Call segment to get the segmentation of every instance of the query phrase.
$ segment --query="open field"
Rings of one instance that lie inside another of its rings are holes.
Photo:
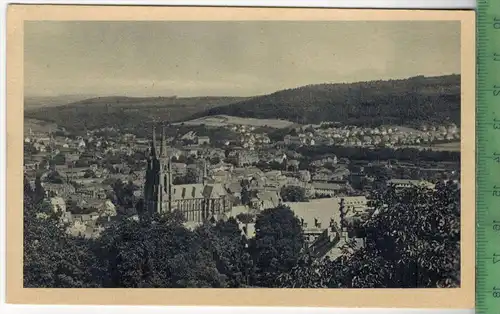
[[[148,97],[144,98],[134,97],[111,96],[87,99],[57,107],[40,107],[30,110],[25,109],[25,118],[29,118],[53,122],[69,130],[78,132],[85,129],[96,129],[108,127],[137,129],[141,128],[146,124],[155,121],[173,122],[189,120],[197,113],[219,106],[223,106],[247,98],[235,97],[187,97],[183,98],[171,97]]]
[[[279,129],[289,127],[295,123],[286,120],[272,119],[267,119],[245,118],[232,116],[222,115],[218,115],[216,116],[208,116],[196,119],[183,122],[185,126],[186,125],[199,125],[203,124],[207,126],[216,127],[231,125],[244,125],[258,127],[265,127],[265,126]]]

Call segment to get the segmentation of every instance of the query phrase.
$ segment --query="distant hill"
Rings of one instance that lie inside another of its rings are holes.
[[[460,124],[460,74],[436,77],[427,77],[421,76],[397,80],[361,82],[357,83],[311,85],[279,91],[268,95],[255,97],[224,106],[209,109],[203,112],[196,113],[191,119],[199,118],[204,116],[225,115],[251,118],[282,119],[302,123],[318,123],[324,121],[332,121],[360,125],[369,125],[392,124],[413,126],[422,122],[431,123],[441,123],[447,120]]]
[[[132,128],[140,126],[153,120],[170,122],[182,120],[187,118],[198,112],[208,110],[219,106],[223,106],[246,99],[237,97],[192,97],[188,98],[168,97],[153,97],[141,98],[113,96],[114,97],[98,97],[82,100],[62,106],[53,107],[31,108],[25,108],[25,118],[29,118],[53,122],[70,130],[92,129],[106,127],[127,127]]]
[[[33,107],[25,106],[25,117],[44,121],[53,122],[70,130],[92,129],[113,126],[124,128],[143,128],[145,124],[153,120],[171,122],[177,122],[202,118],[208,116],[229,116],[249,118],[288,120],[295,123],[307,124],[328,121],[367,126],[386,125],[415,126],[422,123],[437,124],[449,121],[460,125],[460,74],[436,77],[414,77],[406,79],[337,84],[319,84],[278,91],[268,95],[252,97],[155,97],[139,98],[115,96],[111,97],[95,97],[76,101],[68,104],[55,107]],[[32,101],[26,98],[25,102]]]
[[[94,97],[89,95],[63,95],[59,96],[26,96],[24,99],[24,109],[27,110],[38,109],[46,107],[53,107],[65,105],[75,102],[80,101],[87,98]]]

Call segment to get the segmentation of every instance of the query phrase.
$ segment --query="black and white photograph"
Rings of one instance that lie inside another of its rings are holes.
[[[461,97],[461,21],[448,20],[359,20],[275,21],[271,20],[213,21],[63,21],[24,21],[23,74],[24,107],[23,144],[24,205],[23,218],[23,288],[401,288],[461,288]]]

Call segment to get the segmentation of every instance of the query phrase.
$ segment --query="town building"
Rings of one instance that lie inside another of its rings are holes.
[[[430,189],[434,189],[435,185],[429,182],[422,180],[417,180],[397,179],[391,179],[393,180],[388,180],[387,183],[388,186],[392,186],[398,190],[408,188],[418,187],[422,187]]]
[[[248,150],[238,150],[230,153],[230,157],[234,158],[238,167],[250,166],[255,163],[259,162],[259,157],[257,152],[256,151]]]
[[[314,182],[312,185],[314,193],[320,195],[327,195],[331,197],[341,194],[346,194],[347,190],[346,186],[334,183],[330,183]]]
[[[210,144],[210,138],[207,136],[199,136],[197,139],[198,146],[199,145],[206,145]]]
[[[172,181],[172,172],[171,159],[167,152],[167,144],[164,130],[163,129],[160,147],[157,147],[155,132],[153,128],[153,136],[150,150],[147,162],[146,176],[144,188],[145,209],[150,212],[156,212],[160,214],[164,214],[177,210],[184,214],[187,222],[193,223],[202,223],[213,218],[218,219],[231,210],[232,203],[227,192],[222,184],[218,183],[209,184],[206,182],[194,184],[190,184],[174,185]]]

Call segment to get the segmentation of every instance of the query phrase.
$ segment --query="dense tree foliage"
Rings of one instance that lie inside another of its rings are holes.
[[[248,186],[243,186],[241,192],[241,204],[244,205],[249,205],[250,203],[251,198],[251,194]]]
[[[280,193],[281,197],[284,202],[303,202],[308,200],[306,196],[306,192],[304,188],[297,186],[286,186],[282,188]]]
[[[417,125],[424,121],[428,123],[440,123],[448,119],[458,124],[460,123],[460,75],[455,75],[435,77],[415,77],[407,79],[397,80],[364,82],[344,84],[326,84],[312,85],[279,91],[271,94],[252,98],[225,106],[217,107],[195,115],[195,117],[210,115],[228,115],[244,117],[273,119],[278,118],[300,123],[318,123],[324,121],[333,121],[357,125],[377,126],[382,124]]]
[[[53,122],[60,126],[65,127],[68,131],[80,133],[86,130],[112,127],[129,129],[137,134],[150,135],[151,129],[149,124],[152,120],[163,121],[176,121],[183,120],[197,112],[219,106],[223,106],[244,99],[236,97],[194,97],[188,98],[166,97],[135,98],[125,97],[99,97],[83,100],[62,106],[38,108],[25,111],[25,117]]]
[[[221,158],[219,156],[215,156],[211,158],[210,159],[210,164],[212,165],[216,165],[220,163],[221,162]]]
[[[373,202],[375,213],[361,227],[366,236],[365,248],[357,248],[353,241],[345,245],[341,257],[333,261],[326,259],[308,263],[299,264],[289,272],[281,275],[278,280],[281,287],[310,287],[373,288],[421,288],[454,287],[460,286],[460,191],[456,184],[438,185],[434,191],[423,188],[415,188],[398,191],[392,188],[378,194]]]
[[[224,278],[218,272],[215,264],[209,251],[205,249],[197,236],[182,226],[182,219],[174,216],[154,217],[138,221],[127,219],[120,221],[102,235],[100,255],[105,261],[105,268],[109,276],[103,285],[107,287],[135,287],[164,288],[171,287],[175,288],[188,287],[224,287]]]
[[[304,247],[304,241],[302,228],[298,219],[288,207],[284,206],[278,206],[277,208],[267,209],[258,215],[256,220],[255,227],[256,233],[253,248],[256,261],[256,266],[259,272],[257,279],[257,285],[267,287],[272,287],[276,285],[275,280],[280,273],[290,271],[298,262]]]
[[[247,250],[247,243],[235,219],[231,218],[227,222],[221,221],[213,225],[207,224],[198,228],[196,232],[198,236],[202,239],[204,247],[211,252],[217,268],[220,274],[224,275],[227,287],[231,287],[236,288],[249,286],[255,271],[253,261]]]
[[[135,191],[139,188],[130,181],[125,184],[120,180],[116,180],[112,185],[113,192],[112,199],[115,205],[125,208],[130,208],[134,207],[135,202],[137,201],[134,195],[134,191]]]
[[[24,193],[32,198],[32,201],[36,204],[40,203],[44,198],[45,196],[45,191],[42,185],[41,178],[42,177],[38,174],[35,179],[35,187],[34,191],[32,191],[30,186],[27,182],[26,184]]]
[[[65,165],[66,163],[66,158],[64,154],[63,153],[59,153],[53,157],[50,161],[51,164],[56,165]]]
[[[249,205],[251,200],[252,195],[250,189],[250,183],[247,179],[240,181],[241,191],[240,193],[241,197],[241,204],[244,205]]]
[[[296,151],[306,158],[317,158],[317,156],[329,155],[335,155],[340,158],[342,157],[346,157],[352,160],[395,160],[417,162],[417,161],[442,162],[456,162],[460,161],[460,152],[444,151],[422,150],[414,148],[400,148],[396,149],[392,148],[369,148],[359,147],[337,146],[316,146],[312,147],[300,147]]]
[[[29,287],[281,287],[309,288],[318,287],[341,288],[403,288],[455,287],[460,285],[460,188],[455,184],[438,184],[435,190],[412,188],[400,190],[389,188],[375,194],[371,203],[372,210],[365,220],[346,223],[349,233],[364,238],[365,246],[360,246],[354,241],[348,241],[342,248],[342,254],[336,259],[314,259],[309,255],[299,220],[287,206],[280,206],[260,212],[255,218],[250,214],[242,214],[237,217],[242,224],[255,223],[255,238],[247,240],[235,219],[207,222],[193,230],[185,228],[183,215],[177,212],[162,216],[139,211],[138,219],[117,216],[97,239],[86,239],[69,236],[60,222],[58,213],[52,210],[50,204],[25,181],[24,228],[24,286]],[[115,186],[126,196],[127,184],[120,183]]]
[[[60,184],[64,183],[65,180],[64,179],[59,172],[55,171],[51,171],[46,175],[45,180],[47,182],[56,184]]]
[[[64,227],[59,223],[57,215],[46,201],[37,197],[35,192],[25,183],[24,206],[24,249],[24,287],[53,288],[90,287],[100,286],[100,282],[96,281],[95,274],[92,270],[95,263],[95,255],[91,253],[92,242],[68,236],[64,231]]]
[[[424,188],[406,189],[402,191],[390,189],[382,194],[376,195],[374,202],[375,207],[378,211],[365,225],[367,236],[368,245],[364,252],[372,256],[379,256],[389,266],[384,269],[391,269],[390,273],[385,275],[380,285],[390,287],[407,287],[418,288],[460,285],[460,191],[454,183],[438,185],[436,191],[429,190]]]
[[[24,142],[23,146],[24,156],[30,156],[37,153],[38,151],[34,145],[33,143],[29,142]]]
[[[236,217],[237,220],[244,224],[248,224],[255,221],[255,215],[248,213],[243,213],[245,212],[238,214]]]
[[[124,128],[140,136],[149,136],[151,129],[149,122],[153,120],[164,121],[178,121],[210,115],[219,115],[223,114],[243,117],[276,119],[277,117],[300,123],[317,123],[323,121],[336,121],[345,123],[372,126],[383,124],[412,125],[444,121],[448,119],[460,125],[460,75],[451,75],[438,77],[416,77],[400,80],[379,81],[339,84],[324,84],[312,85],[279,91],[268,95],[247,98],[227,97],[201,97],[187,98],[165,97],[143,98],[111,97],[103,97],[84,100],[64,106],[31,110],[25,111],[25,117],[54,122],[73,132],[82,132],[86,130],[110,127]]]
[[[173,180],[173,184],[175,185],[188,184],[192,184],[199,183],[199,172],[191,168],[188,168],[185,175],[175,177]]]

